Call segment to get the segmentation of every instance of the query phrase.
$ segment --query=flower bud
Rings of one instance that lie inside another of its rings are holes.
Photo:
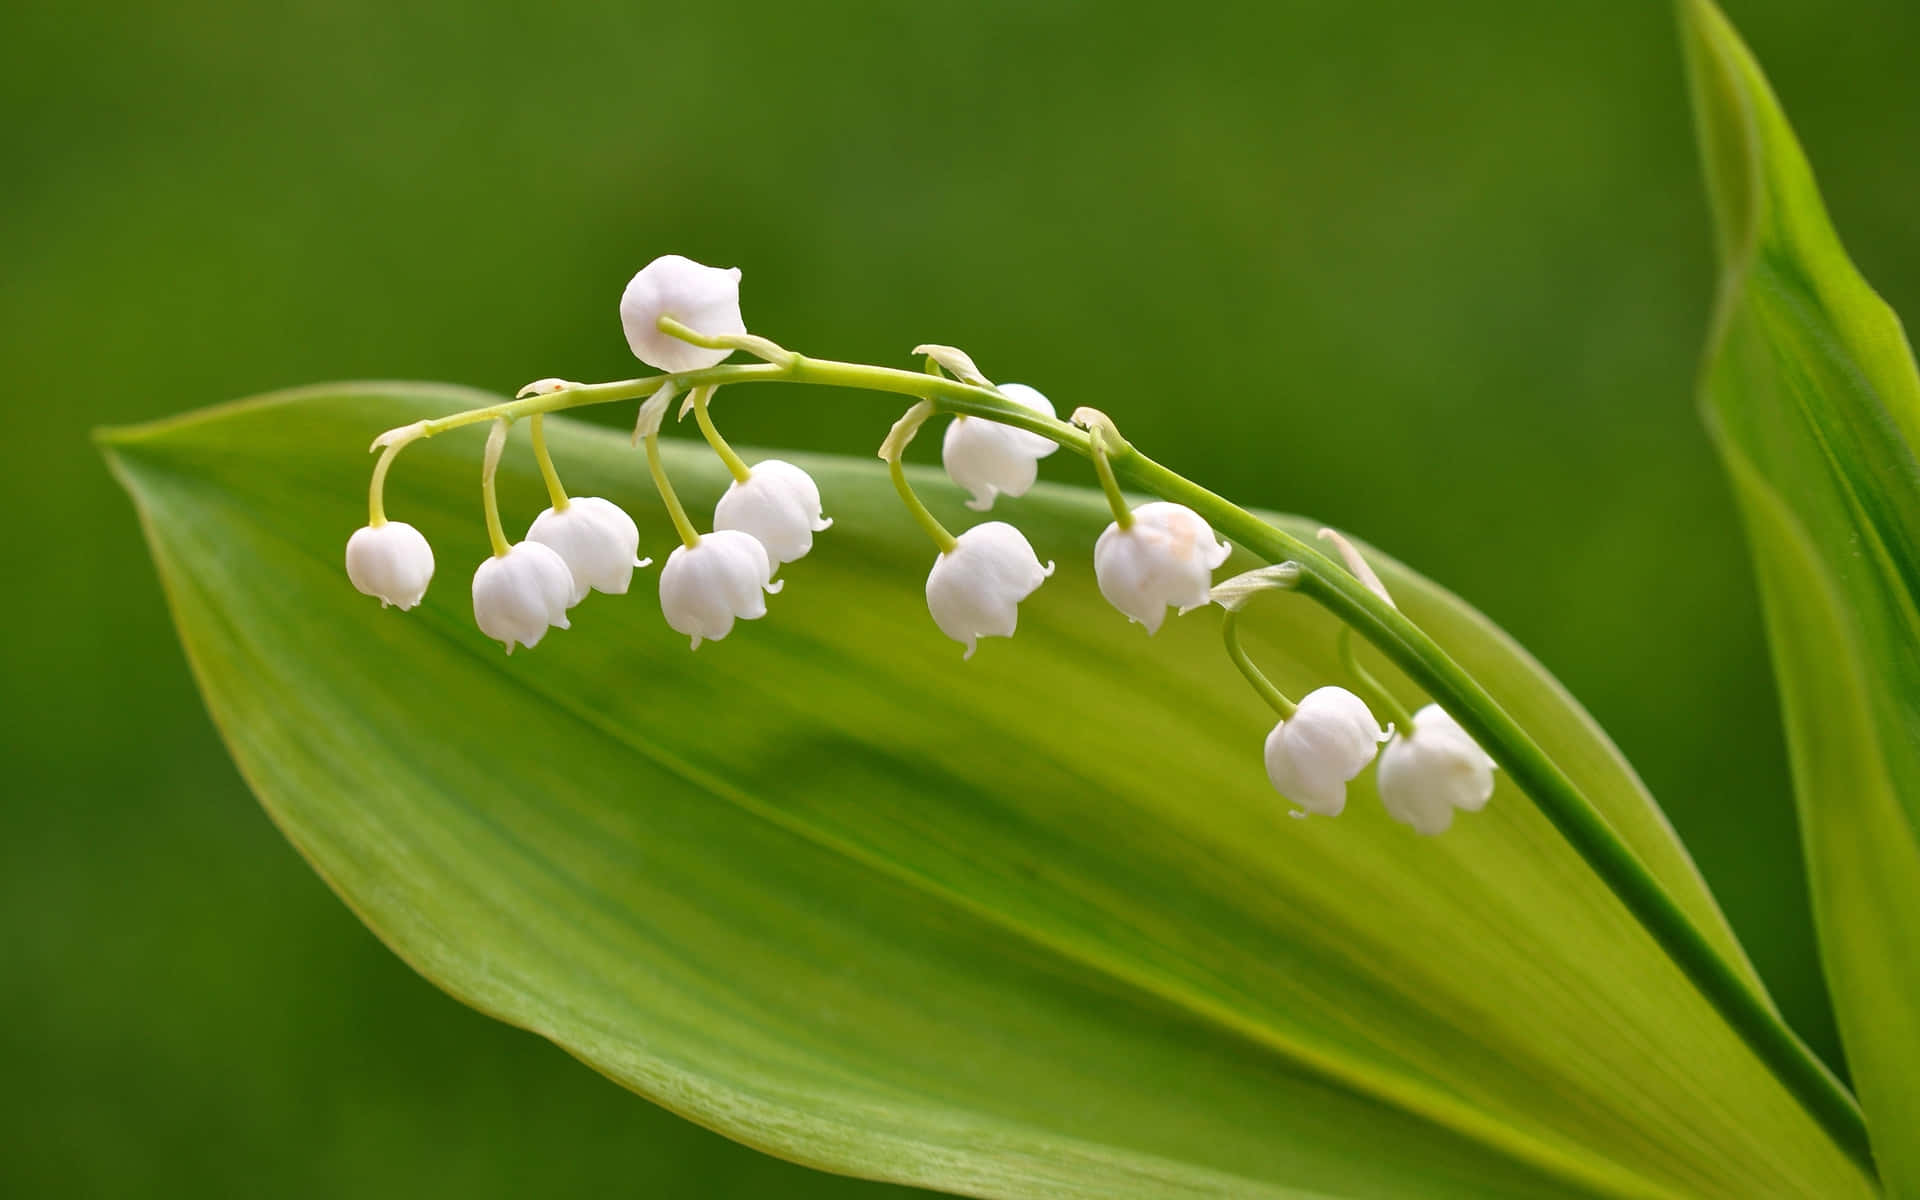
[[[564,559],[550,547],[534,541],[524,541],[510,548],[506,554],[487,558],[476,571],[473,582],[473,604],[476,623],[485,635],[504,644],[509,655],[517,642],[530,648],[538,643],[550,626],[566,629],[569,625],[566,615],[576,585]]]
[[[389,521],[360,528],[351,536],[346,548],[345,563],[350,580],[358,591],[380,599],[383,607],[392,604],[403,610],[411,609],[421,601],[434,572],[434,559],[429,543],[416,528],[407,523]]]
[[[1492,794],[1494,762],[1442,707],[1431,703],[1414,714],[1412,731],[1396,734],[1381,753],[1377,776],[1379,795],[1389,815],[1424,835],[1438,835],[1451,825],[1454,808],[1477,812],[1485,807]]]
[[[627,593],[634,568],[651,564],[637,556],[639,534],[634,519],[613,503],[600,497],[577,497],[569,500],[564,510],[548,508],[533,520],[525,540],[552,548],[566,564],[573,579],[568,606],[579,604],[591,589],[614,595]]]
[[[746,482],[734,482],[715,505],[714,529],[743,531],[757,539],[765,549],[773,569],[804,557],[811,549],[814,533],[828,529],[833,522],[822,515],[820,492],[805,470],[782,460],[770,459],[754,465]]]
[[[641,361],[666,372],[685,372],[718,365],[731,351],[694,346],[660,330],[658,320],[666,315],[707,336],[745,333],[739,302],[740,269],[710,268],[678,255],[664,255],[652,261],[630,280],[620,302],[621,321],[631,350]]]
[[[925,591],[930,613],[943,633],[964,645],[963,659],[972,657],[978,636],[1011,637],[1016,629],[1018,603],[1033,593],[1054,570],[1052,561],[1042,566],[1026,537],[1010,524],[995,521],[978,525],[960,534],[953,549],[939,555],[929,575]]]
[[[1344,810],[1347,783],[1360,774],[1373,759],[1384,734],[1366,704],[1354,693],[1336,686],[1326,686],[1309,693],[1299,702],[1293,715],[1277,724],[1265,741],[1265,759],[1270,780],[1279,793],[1308,812],[1335,817]]]
[[[767,612],[763,594],[777,593],[784,584],[770,581],[772,565],[765,547],[751,534],[735,530],[718,530],[701,537],[696,546],[674,548],[660,575],[660,597],[663,614],[673,630],[691,637],[691,647],[696,650],[703,639],[718,640],[728,635],[737,619],[758,619]]]
[[[1177,607],[1181,613],[1209,603],[1213,572],[1230,556],[1230,546],[1217,540],[1211,526],[1194,510],[1174,502],[1154,501],[1132,509],[1132,523],[1124,529],[1116,522],[1109,525],[1097,541],[1093,557],[1100,593],[1132,621],[1143,624],[1151,636],[1162,625],[1167,607]]]
[[[1058,449],[1057,444],[1047,438],[985,418],[958,416],[947,426],[941,456],[949,477],[973,495],[966,505],[976,511],[989,511],[997,494],[1018,498],[1031,488],[1037,477],[1037,461]],[[1001,396],[1031,410],[1052,417],[1054,408],[1044,395],[1028,385],[1013,383],[999,386]]]

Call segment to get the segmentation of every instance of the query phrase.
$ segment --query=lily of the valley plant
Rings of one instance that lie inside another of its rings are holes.
[[[658,577],[661,614],[694,647],[732,634],[737,621],[759,619],[786,581],[774,573],[806,557],[815,535],[829,528],[819,490],[804,469],[776,459],[747,465],[718,431],[710,410],[722,386],[779,381],[839,386],[916,397],[879,446],[898,495],[937,551],[925,583],[931,619],[972,658],[981,638],[1014,636],[1021,604],[1055,573],[1014,524],[992,519],[953,534],[928,510],[905,477],[901,455],[926,420],[950,413],[942,460],[977,512],[1020,497],[1035,483],[1037,461],[1064,445],[1089,456],[1114,518],[1091,551],[1098,588],[1124,618],[1154,633],[1168,616],[1218,604],[1226,654],[1278,718],[1263,748],[1267,776],[1298,815],[1339,816],[1348,783],[1377,761],[1379,795],[1388,815],[1421,835],[1443,834],[1459,811],[1478,812],[1491,798],[1496,760],[1477,744],[1472,728],[1493,733],[1549,804],[1574,789],[1468,680],[1447,680],[1474,702],[1457,715],[1437,701],[1410,714],[1353,658],[1350,631],[1420,642],[1356,547],[1331,529],[1321,531],[1345,559],[1346,569],[1143,456],[1104,412],[1081,406],[1063,423],[1050,400],[1032,385],[993,382],[965,351],[941,344],[918,345],[923,372],[811,358],[747,330],[740,305],[741,269],[709,267],[670,253],[647,263],[626,287],[618,312],[633,353],[665,374],[599,385],[547,378],[522,388],[515,400],[390,429],[376,437],[368,524],[348,538],[347,571],[358,590],[405,609],[419,602],[433,569],[433,553],[413,527],[386,520],[384,488],[397,454],[420,439],[481,421],[494,424],[480,473],[484,517],[493,552],[473,577],[473,612],[479,628],[506,648],[535,645],[593,590],[624,594],[638,559],[634,522],[607,499],[570,499],[542,434],[545,413],[641,398],[634,436],[679,537]],[[1341,653],[1350,676],[1293,700],[1274,685],[1239,643],[1237,611],[1264,591],[1299,591],[1321,601],[1342,620]],[[1747,990],[1720,987],[1720,958],[1699,952],[1698,934],[1651,902],[1641,914],[1753,1034],[1755,1050],[1795,1071],[1821,1108],[1843,1121],[1852,1107],[1798,1041],[1738,1010],[1752,1003]],[[704,533],[687,512],[662,464],[658,444],[665,415],[680,398],[679,417],[690,415],[734,479]],[[493,480],[511,423],[524,419],[552,503],[517,544],[507,538]],[[1571,802],[1565,816],[1591,861],[1631,906],[1643,904],[1614,837]],[[1213,586],[1212,574],[1231,553],[1208,516],[1223,526],[1259,529],[1250,550],[1283,560]],[[1165,498],[1135,505],[1122,492],[1116,464]],[[756,364],[726,365],[735,351],[760,359]]]
[[[1593,722],[1541,667],[1465,603],[1332,529],[1252,512],[1155,462],[1067,380],[1008,383],[952,345],[922,344],[898,367],[813,358],[748,328],[738,271],[666,254],[635,273],[617,305],[627,345],[655,373],[608,383],[536,380],[510,400],[441,386],[339,385],[102,436],[141,510],[202,688],[249,781],[291,839],[407,961],[463,999],[553,1040],[632,1089],[758,1147],[847,1173],[990,1196],[1920,1196],[1920,381],[1897,321],[1848,264],[1777,102],[1729,25],[1703,0],[1680,5],[1724,271],[1701,400],[1748,525],[1781,693],[1824,969],[1848,1056],[1844,1082],[1788,1026],[1653,799]],[[769,382],[876,394],[880,466],[793,455],[747,460],[720,433],[715,410]],[[471,570],[471,610],[429,595],[448,510],[468,512],[474,473],[489,552]],[[929,420],[952,491],[934,506],[981,515],[951,529],[921,499],[939,484],[902,461]],[[275,465],[315,447],[341,483],[294,504]],[[632,442],[547,415],[638,401]],[[960,650],[935,664],[871,633],[897,617]],[[1099,489],[1035,488],[1041,460],[1065,448]],[[535,469],[548,495],[542,511],[502,513],[499,476],[531,489]],[[354,531],[360,439],[380,426],[364,527]],[[406,448],[467,425],[488,429],[477,463],[444,441],[399,461]],[[661,443],[666,422],[691,417],[703,440]],[[658,617],[632,587],[657,562]]]

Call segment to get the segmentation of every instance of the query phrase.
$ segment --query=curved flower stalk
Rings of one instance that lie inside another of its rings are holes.
[[[693,411],[701,431],[734,480],[716,504],[713,526],[716,531],[739,531],[755,537],[763,547],[774,571],[810,553],[814,534],[830,528],[832,521],[824,516],[819,489],[807,472],[794,464],[772,458],[749,467],[720,434],[710,415],[710,404],[715,388],[693,388],[681,410],[681,417]]]
[[[369,493],[369,523],[350,536],[345,553],[345,565],[351,583],[359,592],[380,599],[382,607],[396,606],[404,612],[416,606],[424,597],[436,566],[431,546],[417,528],[407,523],[387,520],[383,492],[386,475],[404,442],[397,441],[374,446],[382,452],[373,470]]]
[[[1093,462],[1114,519],[1097,540],[1094,550],[1095,579],[1103,596],[1132,621],[1143,625],[1150,636],[1158,631],[1170,606],[1182,614],[1209,603],[1212,574],[1230,556],[1231,546],[1217,538],[1207,521],[1187,505],[1161,500],[1130,508],[1120,489],[1108,458],[1108,445],[1125,445],[1111,419],[1097,410],[1082,407],[1073,414],[1073,423],[1089,431]]]
[[[1145,455],[1101,421],[1082,429],[996,389],[967,355],[948,347],[920,347],[944,373],[811,358],[746,331],[737,317],[738,274],[663,259],[650,266],[660,278],[630,291],[620,316],[637,355],[669,373],[603,384],[567,384],[390,431],[375,442],[384,453],[375,474],[369,511],[378,512],[380,487],[393,454],[410,442],[468,425],[647,397],[635,435],[647,445],[650,470],[689,555],[700,542],[658,464],[659,415],[674,395],[728,385],[781,382],[875,392],[912,399],[912,428],[933,415],[966,417],[1034,436],[1093,460],[1123,533],[1139,515],[1120,497],[1120,481],[1193,515],[1176,523],[1193,536],[1201,565],[1211,574],[1220,537],[1270,564],[1236,595],[1283,586],[1320,605],[1341,623],[1343,643],[1355,632],[1378,650],[1433,702],[1412,716],[1346,658],[1358,692],[1330,695],[1306,713],[1276,690],[1267,698],[1281,718],[1281,756],[1295,802],[1332,810],[1335,792],[1370,762],[1378,727],[1371,712],[1385,713],[1405,748],[1381,762],[1383,794],[1399,794],[1398,778],[1429,787],[1466,763],[1474,771],[1467,784],[1444,795],[1447,814],[1483,803],[1480,769],[1496,763],[1524,792],[1768,1067],[1846,1147],[1868,1162],[1864,1125],[1853,1099],[1680,907],[1573,782],[1494,699],[1420,627],[1397,609],[1368,571],[1352,569]],[[903,500],[942,551],[928,585],[935,622],[959,640],[1014,632],[1014,611],[1047,574],[1017,529],[989,535],[1008,574],[988,587],[977,574],[964,596],[979,608],[950,627],[934,597],[948,594],[940,564],[962,548],[907,488],[898,461],[906,440],[897,425],[888,460]],[[1189,608],[1199,574],[1188,558],[1135,545],[1118,555],[1112,541],[1095,570],[1115,583],[1108,598],[1144,624],[1150,601],[1161,619],[1167,607]],[[1414,804],[1429,826],[1433,792]],[[762,361],[727,363],[734,351],[745,351]],[[654,334],[703,353],[685,355]],[[1137,569],[1124,589],[1122,562]],[[747,609],[773,587],[759,584]],[[1010,553],[1013,537],[1026,554]]]
[[[495,476],[508,431],[508,423],[498,420],[488,440],[482,477],[484,511],[494,553],[477,568],[473,581],[473,608],[476,624],[486,636],[502,642],[510,655],[517,643],[532,648],[543,638],[549,627],[568,629],[567,611],[573,602],[575,581],[564,559],[555,550],[534,540],[508,545],[500,520],[495,489]]]
[[[972,658],[980,636],[1012,637],[1016,630],[1018,606],[1056,570],[1053,562],[1042,565],[1025,536],[1009,523],[995,521],[972,527],[956,538],[924,506],[905,478],[901,455],[932,410],[925,400],[908,411],[893,427],[879,450],[902,502],[940,551],[925,583],[929,611],[940,631],[963,645],[963,660]]]
[[[534,453],[550,497],[550,507],[536,517],[529,528],[526,541],[548,546],[564,560],[574,580],[568,607],[578,605],[592,589],[618,596],[629,590],[633,569],[651,564],[652,559],[642,559],[636,554],[640,535],[633,519],[610,500],[598,497],[570,498],[564,490],[545,443],[542,417],[536,414],[529,422]],[[533,387],[547,387],[560,381],[549,380]]]

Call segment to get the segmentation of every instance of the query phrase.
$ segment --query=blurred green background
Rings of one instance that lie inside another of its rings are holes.
[[[1662,799],[1790,1016],[1824,1054],[1838,1053],[1812,949],[1771,686],[1739,530],[1689,396],[1714,281],[1679,58],[1667,5],[1606,0],[1184,6],[1065,3],[660,5],[142,1],[6,6],[0,133],[0,355],[8,381],[5,501],[5,827],[0,842],[0,1061],[0,1193],[12,1195],[786,1194],[880,1192],[755,1156],[630,1097],[546,1044],[460,1009],[384,952],[275,834],[228,764],[186,672],[131,513],[86,441],[87,430],[307,381],[360,377],[442,379],[507,390],[541,375],[596,379],[635,375],[614,311],[627,276],[667,250],[743,268],[752,327],[810,352],[899,363],[922,340],[962,344],[996,377],[1036,383],[1063,407],[1097,402],[1162,460],[1245,502],[1309,513],[1363,534],[1465,595],[1518,636],[1595,711]],[[1733,0],[1729,7],[1784,94],[1855,257],[1897,309],[1920,306],[1918,8],[1901,0]],[[732,406],[727,428],[741,441],[869,453],[894,413],[853,398],[781,390]]]

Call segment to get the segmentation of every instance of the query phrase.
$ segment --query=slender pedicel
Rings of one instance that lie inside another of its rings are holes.
[[[528,420],[532,445],[536,461],[549,495],[552,510],[557,513],[565,512],[569,505],[569,500],[550,456],[544,435],[543,420],[544,414],[536,413]]]
[[[1082,407],[1073,413],[1073,422],[1088,429],[1091,455],[1095,471],[1114,518],[1114,524],[1123,532],[1130,529],[1135,521],[1115,476],[1107,452],[1108,435],[1113,429],[1112,422],[1096,410]]]
[[[486,526],[494,557],[505,557],[509,552],[510,546],[501,523],[496,492],[495,477],[509,431],[510,421],[503,418],[496,421],[489,435],[486,445],[482,476],[482,495]]]
[[[1392,728],[1403,736],[1411,736],[1415,728],[1414,718],[1392,693],[1358,662],[1353,646],[1351,629],[1343,625],[1336,635],[1336,647],[1342,666],[1357,685],[1357,689],[1374,710],[1385,714]]]
[[[880,447],[879,456],[887,463],[890,478],[903,503],[915,521],[934,543],[943,555],[952,553],[958,541],[925,506],[906,479],[902,462],[902,454],[921,426],[935,411],[931,400],[922,400],[910,408],[894,425]]]
[[[688,401],[701,432],[736,482],[745,483],[751,478],[751,470],[741,457],[735,452],[718,431],[711,418],[709,410],[710,401],[717,388],[714,384],[692,389]]]
[[[1224,609],[1221,630],[1225,648],[1229,658],[1254,690],[1283,721],[1293,717],[1299,706],[1278,689],[1251,659],[1241,642],[1237,625],[1239,613],[1235,608]]]
[[[658,429],[643,434],[643,439],[649,472],[684,547],[691,549],[699,545],[701,537],[689,519],[666,473],[660,458],[658,446]]]

